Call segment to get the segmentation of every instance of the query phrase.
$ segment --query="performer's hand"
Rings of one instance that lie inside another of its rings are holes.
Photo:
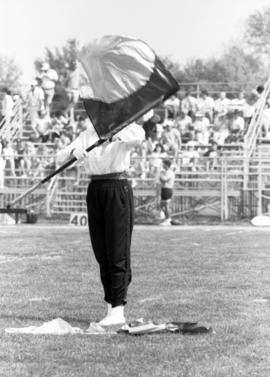
[[[120,137],[116,135],[115,135],[111,137],[110,141],[113,142],[118,141],[122,141]]]
[[[76,147],[78,148],[74,148],[71,153],[72,153],[72,154],[78,161],[82,161],[87,155],[87,153],[84,148],[80,147]]]

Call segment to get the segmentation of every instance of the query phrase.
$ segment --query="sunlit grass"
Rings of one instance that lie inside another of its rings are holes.
[[[97,265],[93,257],[86,230],[61,227],[20,226],[0,228],[1,243],[0,248],[0,283],[1,291],[0,324],[1,329],[0,356],[0,376],[7,377],[80,377],[99,376],[122,377],[126,376],[211,377],[269,377],[270,373],[270,232],[266,229],[247,227],[173,227],[169,228],[137,227],[134,232],[132,252],[133,280],[129,290],[129,298],[126,310],[128,321],[141,317],[159,322],[170,321],[197,321],[204,325],[212,327],[215,333],[195,336],[175,334],[156,334],[133,337],[127,335],[87,336],[44,336],[10,335],[4,333],[4,328],[37,325],[59,316],[73,325],[86,328],[90,322],[102,317],[105,310]]]

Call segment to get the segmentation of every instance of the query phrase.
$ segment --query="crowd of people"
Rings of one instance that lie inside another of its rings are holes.
[[[187,89],[184,95],[180,93],[171,97],[159,107],[151,111],[138,121],[144,129],[146,137],[142,145],[136,147],[132,154],[133,165],[130,171],[130,176],[144,178],[158,177],[162,167],[162,161],[169,158],[172,162],[175,170],[185,169],[196,170],[198,160],[202,157],[207,157],[209,161],[208,167],[214,169],[218,157],[223,148],[234,145],[241,145],[246,131],[254,112],[256,103],[264,88],[260,85],[248,96],[241,92],[234,98],[228,98],[226,92],[221,91],[217,98],[210,96],[207,90],[202,90],[200,96],[196,97]],[[12,141],[0,140],[0,168],[5,170],[7,176],[37,177],[45,174],[46,167],[55,165],[54,158],[58,150],[62,149],[72,142],[82,130],[87,129],[90,121],[83,111],[76,112],[76,104],[79,100],[78,91],[78,73],[75,67],[66,87],[70,105],[65,112],[52,112],[51,107],[55,91],[55,85],[58,79],[58,74],[45,62],[41,68],[41,74],[33,80],[24,99],[24,104],[28,117],[28,132]],[[2,101],[2,116],[12,120],[12,109],[14,105],[9,89],[4,89],[4,95]],[[265,137],[270,139],[270,101],[267,101],[263,121],[263,132]]]

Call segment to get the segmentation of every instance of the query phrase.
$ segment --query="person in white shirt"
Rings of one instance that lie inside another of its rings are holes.
[[[197,110],[197,99],[193,96],[191,95],[190,91],[187,91],[185,94],[184,98],[182,99],[180,107],[181,112],[183,112],[188,115],[193,119]]]
[[[186,114],[182,112],[181,111],[179,115],[176,119],[175,123],[175,127],[179,132],[182,140],[183,142],[183,140],[189,132],[189,129],[192,124],[192,120],[191,117]]]
[[[126,303],[128,286],[131,281],[130,250],[133,224],[133,196],[131,184],[127,179],[126,172],[130,165],[130,153],[134,147],[141,144],[145,138],[145,133],[142,127],[134,123],[120,131],[109,140],[87,153],[85,149],[97,142],[99,138],[92,125],[78,136],[68,147],[58,153],[58,163],[71,155],[75,156],[77,160],[83,162],[87,174],[89,174],[91,179],[88,189],[86,198],[88,213],[89,232],[94,253],[100,268],[100,274],[104,292],[104,299],[108,306],[107,314],[98,324],[103,326],[119,325],[125,323],[124,307]]]
[[[162,134],[160,142],[163,145],[164,151],[176,157],[181,147],[181,137],[179,131],[174,127],[174,123],[172,119],[167,119],[164,126],[164,130]]]
[[[2,156],[2,151],[3,147],[2,144],[2,140],[0,137],[0,188],[3,188],[4,186],[4,182],[5,168],[6,162]]]
[[[262,116],[262,129],[264,133],[264,137],[269,140],[270,138],[270,99],[268,98],[266,102],[265,108],[264,108]]]
[[[58,80],[58,76],[57,72],[53,69],[51,69],[49,64],[46,62],[42,64],[40,77],[39,77],[41,81],[41,88],[43,89],[45,96],[45,108],[49,115],[50,113],[50,108],[55,92],[55,85]]]
[[[170,112],[173,117],[176,117],[179,111],[180,106],[180,102],[179,98],[175,95],[173,95],[168,99],[166,100],[164,104],[165,106]]]
[[[46,110],[41,110],[40,113],[39,117],[37,118],[33,128],[37,137],[42,138],[43,134],[44,136],[50,128],[51,124],[51,119],[47,113]]]
[[[186,170],[196,171],[197,169],[197,163],[200,157],[200,155],[197,148],[198,147],[198,143],[197,140],[194,139],[187,142],[186,146],[186,150],[183,151],[182,158],[182,167],[188,169]]]
[[[210,126],[210,123],[208,118],[204,116],[204,114],[200,112],[197,112],[195,115],[195,119],[193,123],[193,127],[196,132],[203,132],[208,130]]]
[[[44,92],[41,87],[38,86],[38,84],[37,80],[32,80],[31,84],[30,85],[30,89],[27,95],[26,101],[28,106],[31,124],[32,129],[35,130],[35,126],[39,113],[40,112],[44,110]]]
[[[5,123],[9,124],[14,114],[14,103],[10,90],[6,88],[4,88],[3,91],[4,94],[1,105],[1,109],[2,117],[6,118],[5,119]]]
[[[207,90],[202,90],[201,95],[197,102],[197,107],[198,111],[202,113],[204,116],[208,118],[211,123],[213,122],[213,114],[214,108],[215,102],[214,104],[214,99],[210,96],[209,95]]]
[[[213,128],[213,134],[212,138],[214,142],[218,145],[222,145],[224,144],[226,139],[229,135],[229,132],[227,118],[225,115],[220,115],[216,120],[214,125]]]
[[[79,99],[79,91],[80,77],[80,73],[79,68],[76,61],[72,61],[74,62],[71,62],[68,68],[69,68],[69,76],[67,82],[66,90],[68,101],[68,106],[67,113],[69,114],[69,118],[70,122],[74,128],[74,121],[75,123],[74,114],[74,109]]]
[[[11,143],[9,142],[5,142],[4,145],[2,153],[3,153],[4,160],[5,160],[7,164],[5,166],[6,169],[9,170],[9,175],[13,176],[17,175],[15,173],[15,152],[13,147]]]
[[[229,128],[232,133],[240,137],[241,136],[244,134],[245,124],[244,117],[243,119],[242,112],[238,110],[234,110],[233,114],[232,112],[231,120],[229,124]]]
[[[215,99],[214,110],[216,115],[218,116],[222,115],[226,115],[228,111],[228,109],[230,105],[230,100],[231,99],[227,98],[226,92],[222,91],[221,91],[218,99],[216,101]]]
[[[238,111],[243,113],[246,105],[246,101],[245,94],[242,90],[238,95],[237,98],[232,99],[229,105],[229,110],[231,111],[238,110]]]

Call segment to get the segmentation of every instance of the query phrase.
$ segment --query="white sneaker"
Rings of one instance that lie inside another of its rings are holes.
[[[107,314],[105,318],[103,318],[99,323],[98,321],[98,325],[106,327],[106,326],[121,325],[125,324],[126,322],[124,315],[124,306],[118,306],[116,307],[112,307],[110,311],[111,312]]]
[[[165,219],[165,215],[163,211],[159,211],[161,212],[159,214],[160,220],[164,220]]]
[[[169,218],[160,223],[161,226],[170,226],[171,224],[171,219]]]

